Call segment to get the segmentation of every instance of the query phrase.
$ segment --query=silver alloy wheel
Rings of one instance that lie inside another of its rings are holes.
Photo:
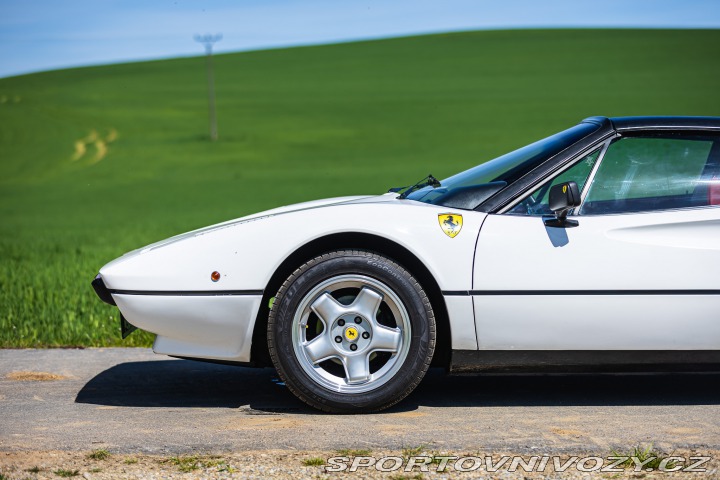
[[[320,283],[305,295],[294,314],[292,328],[292,340],[295,354],[303,370],[318,384],[335,392],[348,393],[364,393],[379,387],[391,379],[401,367],[408,353],[411,335],[411,326],[407,310],[397,295],[384,283],[364,275],[340,275]],[[394,317],[396,329],[378,323],[377,314],[383,302]],[[390,356],[380,368],[371,373],[370,362],[371,356],[377,352],[390,352]],[[335,360],[341,362],[345,372],[345,378],[334,375],[321,365],[327,360]],[[333,297],[331,293],[347,289],[357,292],[353,301],[346,306]],[[316,336],[308,340],[308,322],[313,312],[322,324],[322,331]]]

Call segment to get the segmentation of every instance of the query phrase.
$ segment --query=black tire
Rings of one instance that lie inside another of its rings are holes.
[[[331,413],[366,413],[385,409],[399,402],[413,391],[423,378],[431,362],[436,342],[436,328],[434,314],[429,300],[421,285],[408,271],[390,259],[373,252],[353,250],[341,250],[327,253],[308,261],[295,270],[279,289],[269,315],[267,337],[270,356],[279,375],[293,394],[312,407]],[[293,321],[296,312],[307,295],[320,284],[341,275],[361,275],[382,283],[392,291],[401,302],[409,318],[409,343],[407,354],[402,362],[397,357],[394,374],[386,374],[385,383],[367,392],[353,393],[334,391],[328,388],[309,375],[300,363],[293,342]]]

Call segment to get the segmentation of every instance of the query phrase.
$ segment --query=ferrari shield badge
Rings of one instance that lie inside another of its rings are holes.
[[[438,219],[440,226],[444,233],[450,237],[453,238],[459,234],[462,228],[463,222],[462,215],[458,214],[439,214]]]

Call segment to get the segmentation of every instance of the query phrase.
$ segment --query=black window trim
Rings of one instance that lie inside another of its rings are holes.
[[[713,127],[672,127],[668,126],[656,127],[649,127],[626,128],[622,131],[618,131],[613,127],[597,130],[548,160],[474,209],[474,210],[496,214],[503,214],[545,182],[550,181],[582,158],[583,154],[591,152],[601,144],[608,142],[582,192],[582,202],[584,203],[587,191],[596,172],[599,167],[610,144],[620,138],[625,137],[651,136],[655,134],[659,136],[666,136],[670,133],[676,132],[680,135],[696,134],[717,136],[720,129]],[[661,212],[668,209],[648,212],[619,212],[612,215]],[[577,215],[582,205],[573,211],[573,215]],[[683,206],[682,210],[688,209]],[[670,210],[679,210],[675,208]]]
[[[616,136],[617,132],[612,127],[609,121],[606,121],[596,130],[569,147],[547,160],[525,175],[503,189],[478,206],[473,210],[488,213],[499,213],[505,210],[508,205],[523,197],[529,192],[533,192],[533,187],[554,176],[575,160],[578,155],[612,137]]]
[[[538,180],[538,182],[529,187],[523,194],[519,195],[511,202],[501,209],[497,214],[506,214],[526,198],[531,195],[538,189],[557,178],[557,177],[575,166],[581,160],[594,152],[600,150],[600,154],[590,173],[581,193],[581,197],[584,201],[584,196],[587,192],[587,188],[605,154],[610,143],[616,136],[601,141],[590,146],[576,155],[569,161],[564,163],[564,165],[552,174]],[[528,215],[531,216],[539,216],[537,215]]]

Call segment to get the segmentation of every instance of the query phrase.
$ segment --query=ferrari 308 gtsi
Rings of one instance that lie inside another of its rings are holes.
[[[101,299],[119,308],[124,337],[136,327],[156,334],[154,352],[171,356],[257,366],[273,366],[291,391],[309,405],[328,412],[370,412],[394,405],[413,391],[431,364],[458,371],[647,371],[716,369],[720,358],[720,117],[591,117],[569,129],[440,181],[430,176],[416,184],[379,195],[327,199],[278,208],[176,236],[129,253],[103,266],[92,284]]]

